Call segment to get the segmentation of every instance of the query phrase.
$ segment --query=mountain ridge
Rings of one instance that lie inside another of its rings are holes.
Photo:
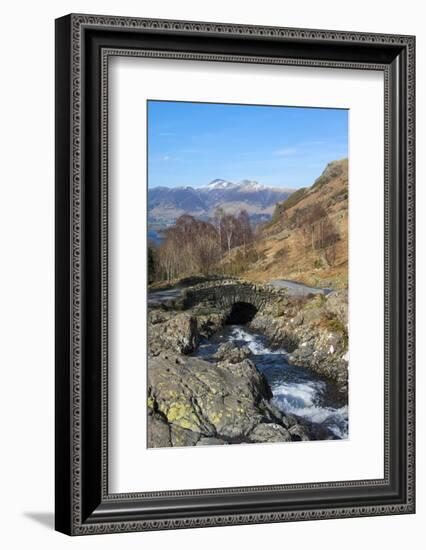
[[[285,279],[299,281],[312,286],[347,288],[348,256],[348,158],[329,162],[322,173],[309,187],[301,188],[284,200],[277,203],[271,220],[258,228],[257,237],[251,252],[252,261],[247,264],[240,275],[247,279],[262,282],[277,279]]]
[[[148,188],[148,215],[149,223],[167,225],[174,222],[180,215],[189,214],[199,218],[206,219],[213,217],[216,208],[221,207],[228,213],[235,214],[242,210],[246,210],[254,223],[270,220],[276,203],[284,200],[290,196],[294,189],[270,187],[253,180],[246,179],[236,182],[217,178],[203,186],[198,187],[186,186],[173,187],[161,186]]]

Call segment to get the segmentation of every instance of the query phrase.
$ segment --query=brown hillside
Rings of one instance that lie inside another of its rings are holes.
[[[295,192],[285,201],[276,205],[272,221],[260,228],[253,249],[249,255],[251,262],[243,268],[241,276],[250,280],[265,281],[281,278],[295,280],[316,286],[347,287],[348,253],[348,160],[344,159],[329,163],[321,175],[310,188],[304,188]]]

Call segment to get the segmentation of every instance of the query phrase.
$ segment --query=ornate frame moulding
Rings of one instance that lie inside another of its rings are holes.
[[[74,535],[363,516],[414,513],[414,272],[415,38],[410,36],[194,22],[86,15],[68,15],[56,21],[56,494],[56,529]],[[108,67],[110,56],[180,59],[383,71],[384,75],[385,135],[384,151],[385,163],[385,313],[384,320],[385,346],[384,479],[284,485],[237,487],[121,494],[108,493]]]

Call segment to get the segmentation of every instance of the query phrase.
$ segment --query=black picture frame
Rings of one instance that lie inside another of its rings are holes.
[[[71,535],[77,535],[257,523],[415,513],[414,403],[414,304],[415,38],[411,36],[286,28],[71,14],[56,20],[56,446],[56,530]],[[385,85],[385,182],[385,392],[384,479],[372,480],[200,490],[121,494],[108,494],[107,447],[107,406],[108,400],[107,357],[107,167],[105,146],[108,111],[106,88],[108,57],[112,55],[135,55],[151,57],[257,63],[276,63],[309,66],[383,70]]]

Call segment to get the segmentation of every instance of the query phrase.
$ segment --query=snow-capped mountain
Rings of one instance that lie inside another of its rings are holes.
[[[227,189],[234,188],[238,185],[235,183],[221,179],[215,179],[208,184],[200,189],[204,189],[210,190],[214,189]]]
[[[268,189],[268,188],[268,187],[258,182],[253,180],[249,180],[245,179],[238,182],[233,182],[221,179],[215,179],[206,185],[196,189],[202,190],[225,189],[237,189],[240,191],[256,191]],[[280,192],[283,189],[275,189]],[[276,188],[269,188],[270,189],[274,189]]]
[[[244,179],[237,184],[240,188],[240,189],[244,189],[246,191],[255,191],[264,190],[268,188],[268,187],[256,181]],[[277,191],[281,191],[280,189],[276,189]],[[273,189],[275,188],[271,188],[269,189]]]
[[[294,190],[282,188],[273,188],[251,180],[245,179],[238,182],[233,182],[222,179],[215,179],[206,185],[199,187],[179,187],[171,188],[165,186],[150,188],[148,192],[148,215],[150,224],[171,224],[181,215],[187,213],[203,219],[207,219],[212,217],[216,208],[221,206],[226,212],[237,213],[242,210],[246,210],[253,221],[266,221],[271,217],[275,204],[286,199]]]

